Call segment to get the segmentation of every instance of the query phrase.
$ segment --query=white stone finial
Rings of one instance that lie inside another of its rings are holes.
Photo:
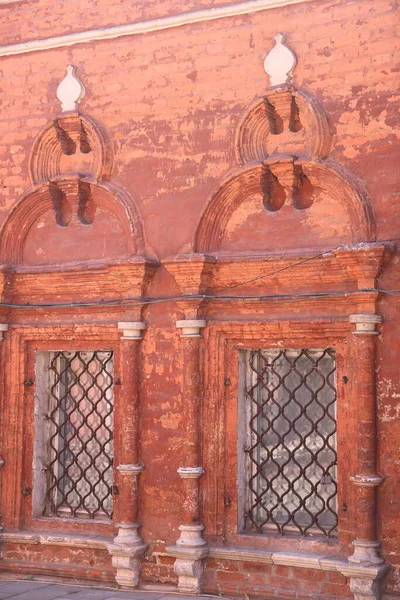
[[[297,62],[296,57],[292,50],[283,43],[285,38],[284,34],[278,33],[275,37],[276,43],[274,47],[267,55],[264,61],[264,70],[269,75],[271,86],[275,86],[290,83],[292,74]]]
[[[83,85],[75,75],[75,67],[71,65],[67,65],[67,73],[64,79],[62,80],[57,89],[57,97],[61,103],[62,112],[73,111],[77,109],[77,105],[84,96],[85,90]]]

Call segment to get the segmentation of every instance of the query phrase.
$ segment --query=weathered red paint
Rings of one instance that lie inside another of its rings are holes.
[[[3,224],[0,239],[2,301],[16,303],[74,302],[218,292],[337,246],[376,240],[395,241],[355,251],[346,248],[230,291],[225,294],[279,294],[399,288],[398,259],[393,250],[399,236],[398,179],[396,168],[398,157],[398,74],[394,67],[396,6],[389,0],[374,3],[318,0],[310,3],[127,38],[85,44],[0,59],[3,116],[0,122],[0,216]],[[140,429],[132,447],[124,446],[124,406],[129,408],[129,390],[116,391],[116,462],[141,460],[144,466],[137,499],[142,538],[150,545],[141,567],[142,581],[176,583],[172,559],[164,550],[179,537],[178,525],[200,517],[208,543],[295,550],[348,557],[355,536],[382,541],[382,555],[393,564],[383,590],[392,597],[400,594],[400,541],[397,441],[400,435],[400,391],[398,373],[398,300],[395,296],[360,293],[350,295],[283,300],[193,302],[171,301],[144,306],[38,309],[2,308],[2,322],[10,324],[2,345],[1,417],[1,520],[6,532],[53,532],[114,537],[117,519],[135,520],[136,490],[120,481],[121,495],[115,497],[115,524],[105,525],[32,519],[30,497],[21,491],[32,486],[33,409],[34,389],[21,385],[34,376],[34,352],[38,349],[91,349],[94,345],[115,349],[119,362],[130,352],[140,355],[139,399],[132,430]],[[339,405],[338,420],[340,482],[339,487],[340,531],[338,543],[242,536],[237,533],[236,450],[237,400],[237,350],[243,348],[289,344],[295,340],[307,347],[331,343],[337,348]],[[179,2],[137,3],[86,0],[72,13],[67,3],[37,1],[3,6],[0,23],[3,44],[74,31],[165,15],[226,2]],[[204,591],[283,598],[350,597],[348,582],[342,574],[210,558],[205,561]],[[112,582],[115,574],[107,550],[22,542],[2,544],[1,568],[7,572]],[[292,92],[303,110],[304,128],[293,136],[269,136],[260,99],[268,85],[261,63],[277,30],[284,30],[299,59]],[[78,113],[60,123],[75,136],[79,117],[85,123],[92,154],[59,152],[53,122],[59,112],[54,93],[69,63],[76,65],[87,92]],[[273,213],[261,200],[260,180],[270,187],[273,173],[289,189],[301,170],[314,187],[314,204],[302,211],[287,205]],[[357,313],[380,313],[385,321],[376,340],[355,339],[347,315]],[[376,343],[377,431],[358,391],[370,394],[372,371],[358,366],[370,360]],[[207,319],[202,340],[182,340],[174,322],[185,317]],[[142,320],[149,324],[142,342],[120,340],[116,322]],[[358,470],[386,478],[380,489],[353,486],[349,479]],[[177,473],[178,466],[195,466],[198,460],[205,470],[201,480],[182,480]],[[82,224],[82,205],[95,212],[92,224]],[[275,154],[297,156],[277,166]],[[191,388],[199,376],[198,406],[190,403],[198,393]],[[65,224],[56,224],[55,206]]]

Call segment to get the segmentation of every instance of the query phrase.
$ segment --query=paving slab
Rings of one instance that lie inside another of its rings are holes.
[[[57,597],[57,600],[135,600],[159,600],[161,596],[165,596],[165,592],[157,592],[135,591],[129,592],[110,589],[96,589],[79,587],[72,591],[63,595],[64,596]]]
[[[4,600],[7,598],[11,598],[14,596],[18,596],[25,592],[35,592],[47,587],[52,584],[47,583],[31,582],[26,582],[16,581],[6,583],[0,587],[0,599]]]
[[[134,591],[124,591],[114,590],[110,592],[110,596],[104,600],[158,600],[162,597],[165,597],[165,592],[149,592],[140,590]]]
[[[10,600],[12,600],[15,596],[15,600],[57,600],[63,596],[68,596],[72,600],[81,589],[76,587],[77,586],[60,585],[48,583],[45,587],[35,587],[33,586],[29,589],[17,595],[9,596]],[[2,588],[0,588],[0,599],[1,595]]]
[[[172,594],[165,594],[158,599],[161,600],[193,600],[197,598],[203,598],[207,600],[229,600],[229,598],[221,596],[203,595],[198,596],[194,595],[190,595],[178,594],[170,593]]]
[[[116,594],[111,590],[83,588],[77,588],[75,592],[70,592],[58,597],[57,600],[107,600],[112,594]],[[132,600],[135,600],[135,596],[132,596]]]
[[[120,590],[94,586],[77,586],[65,584],[65,585],[49,582],[21,581],[8,581],[0,580],[0,600],[194,600],[194,596],[180,594],[164,590],[156,591],[137,590],[133,591]],[[213,596],[202,596],[208,600],[221,600],[221,597]]]

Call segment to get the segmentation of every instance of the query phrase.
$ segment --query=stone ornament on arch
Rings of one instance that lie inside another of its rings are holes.
[[[328,155],[331,144],[331,133],[326,115],[319,103],[303,90],[297,90],[292,83],[293,72],[298,61],[292,49],[286,45],[284,33],[275,35],[275,45],[265,58],[264,68],[271,81],[265,95],[255,101],[246,112],[239,124],[236,135],[235,150],[238,163],[243,165],[258,160],[264,160],[275,154],[289,153],[297,156],[306,155],[316,158],[324,158]]]
[[[67,65],[67,74],[57,88],[57,97],[61,103],[61,112],[47,125],[39,133],[32,147],[29,163],[29,171],[31,182],[35,185],[61,175],[75,171],[98,180],[110,179],[113,163],[112,144],[103,127],[92,118],[81,113],[77,108],[84,95],[84,86],[75,73],[75,67]]]
[[[318,102],[303,90],[298,90],[291,86],[284,86],[280,88],[268,90],[264,96],[256,100],[246,112],[242,118],[237,129],[235,139],[235,152],[237,162],[242,165],[257,161],[262,161],[271,156],[284,152],[310,156],[315,159],[327,158],[331,147],[332,138],[326,114]]]
[[[60,114],[39,133],[32,147],[29,162],[29,173],[31,182],[35,185],[66,173],[79,170],[87,176],[91,176],[97,180],[106,180],[110,178],[113,164],[113,155],[111,143],[102,126],[92,118],[77,111]],[[79,166],[79,159],[83,160]]]
[[[78,104],[85,94],[85,89],[81,81],[75,76],[75,67],[72,65],[68,65],[66,70],[67,74],[66,75],[57,88],[57,97],[61,103],[61,107],[63,112],[73,111],[77,109]]]
[[[292,49],[286,45],[284,34],[279,33],[275,37],[276,44],[265,57],[264,68],[271,81],[265,95],[255,101],[245,113],[237,129],[235,144],[236,157],[239,164],[243,165],[256,160],[264,160],[272,155],[286,153],[298,156],[306,155],[315,158],[324,158],[329,154],[331,143],[331,133],[326,115],[319,103],[303,90],[298,90],[292,83],[293,72],[298,61]]]
[[[292,73],[296,65],[297,61],[296,55],[294,53],[285,43],[285,34],[278,33],[275,37],[275,46],[267,55],[264,61],[264,70],[269,75],[271,86],[275,86],[290,83],[292,77]]]

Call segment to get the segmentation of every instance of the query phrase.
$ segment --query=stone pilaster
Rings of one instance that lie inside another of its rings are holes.
[[[168,548],[168,552],[176,557],[174,568],[178,578],[178,587],[180,591],[188,593],[199,593],[201,589],[201,582],[203,570],[202,559],[208,555],[208,548],[202,534],[204,528],[200,521],[199,494],[199,479],[204,471],[199,464],[199,404],[200,400],[199,379],[199,358],[201,331],[206,325],[206,321],[198,319],[177,320],[176,327],[182,330],[181,337],[183,341],[184,373],[183,395],[185,399],[184,407],[185,438],[183,456],[183,465],[177,470],[182,482],[183,500],[182,523],[179,528],[181,533],[176,545]]]
[[[124,322],[117,325],[122,332],[120,353],[121,359],[121,387],[119,412],[120,416],[120,433],[122,441],[120,452],[120,463],[117,468],[119,493],[117,523],[118,534],[114,539],[113,544],[108,547],[109,552],[112,557],[112,563],[116,570],[116,581],[122,588],[133,588],[137,586],[139,581],[140,556],[144,553],[147,547],[140,536],[139,532],[140,524],[137,519],[138,515],[138,479],[143,467],[138,460],[139,381],[139,343],[142,338],[142,332],[147,326],[142,322]]]
[[[0,324],[0,343],[4,338],[4,334],[8,329],[8,325],[6,324]],[[3,467],[5,463],[3,458],[1,456],[0,459],[0,468],[2,468]],[[0,525],[0,533],[4,529],[2,525]]]
[[[377,538],[377,519],[376,488],[383,480],[376,471],[376,392],[375,369],[375,341],[378,334],[375,327],[382,322],[382,318],[375,314],[354,314],[349,317],[350,322],[355,325],[354,338],[354,358],[357,365],[357,473],[351,477],[351,481],[356,488],[357,502],[356,535],[353,545],[354,549],[353,553],[349,558],[349,563],[356,564],[362,567],[383,565],[384,561],[379,555],[380,544]],[[350,588],[356,600],[376,600],[379,596],[379,577],[358,576],[350,576]]]

